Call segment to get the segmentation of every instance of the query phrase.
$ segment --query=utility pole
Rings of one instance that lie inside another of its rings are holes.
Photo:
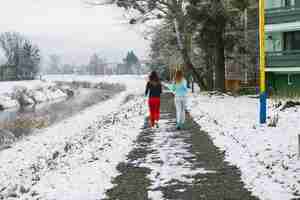
[[[259,47],[260,53],[259,59],[260,69],[260,122],[261,124],[265,124],[266,122],[267,102],[267,97],[265,81],[265,0],[259,0],[259,43],[260,49]]]

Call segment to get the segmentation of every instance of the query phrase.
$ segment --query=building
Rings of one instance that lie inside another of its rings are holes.
[[[107,63],[105,70],[105,75],[110,75],[117,74],[117,67],[118,63]]]
[[[249,5],[243,12],[237,8],[231,6],[232,0],[227,0],[228,5],[232,16],[235,16],[236,25],[232,27],[228,26],[227,34],[232,34],[236,37],[240,39],[240,44],[235,45],[233,52],[226,52],[226,72],[225,76],[226,80],[226,90],[233,92],[238,92],[242,90],[251,90],[255,91],[258,81],[258,69],[257,65],[258,45],[258,0],[250,0]]]
[[[269,89],[271,89],[279,94],[284,94],[286,91],[291,92],[300,91],[300,0],[266,0],[266,28],[265,26],[266,34],[266,65],[267,85]]]

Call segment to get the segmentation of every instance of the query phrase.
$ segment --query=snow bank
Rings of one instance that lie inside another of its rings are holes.
[[[53,100],[55,99],[66,98],[67,94],[57,87],[56,88],[55,83],[51,82],[42,81],[36,80],[31,81],[24,81],[0,82],[0,109],[6,109],[10,108],[17,107],[21,104],[22,105],[29,105]]]
[[[133,148],[132,144],[143,124],[144,114],[146,109],[142,95],[144,88],[145,82],[144,78],[138,77],[120,77],[108,80],[108,82],[121,83],[126,84],[127,90],[107,101],[93,106],[64,121],[28,137],[21,141],[13,145],[10,149],[0,152],[0,200],[2,195],[5,197],[12,195],[22,199],[58,199],[62,200],[101,199],[104,195],[106,189],[112,187],[111,182],[112,178],[118,175],[116,168],[118,163],[126,158],[126,154]],[[124,104],[124,100],[130,95],[134,95],[134,98]],[[104,79],[100,76],[95,80],[94,76],[94,81],[99,81]]]
[[[10,108],[17,107],[19,105],[18,101],[7,95],[0,95],[0,110],[2,110]]]
[[[29,80],[27,81],[1,81],[0,84],[0,94],[11,93],[13,92],[16,87],[25,87],[29,90],[33,90],[37,88],[53,86],[55,86],[55,83],[51,82],[49,82],[38,80]]]
[[[261,126],[258,122],[259,99],[244,97],[218,96],[203,93],[191,95],[189,105],[192,115],[201,126],[204,131],[208,132],[216,145],[226,152],[226,156],[227,160],[241,169],[242,173],[242,179],[250,190],[257,196],[264,200],[288,200],[300,196],[300,184],[299,180],[300,170],[300,163],[297,157],[297,140],[298,134],[300,133],[299,112],[299,107],[292,108],[282,112],[278,112],[279,116],[279,122],[277,127],[269,127],[266,125]],[[269,117],[271,117],[273,111],[271,106],[269,106]]]
[[[95,75],[48,75],[42,78],[46,79],[45,80],[53,82],[57,81],[70,82],[83,82],[98,83],[102,82],[109,83],[113,83],[117,84],[117,83],[125,85],[130,91],[131,94],[140,94],[144,91],[145,87],[145,82],[148,78],[146,76],[132,75],[112,75],[108,76],[100,75],[95,76]]]

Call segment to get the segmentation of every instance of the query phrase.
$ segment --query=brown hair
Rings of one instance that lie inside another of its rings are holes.
[[[175,83],[180,83],[183,79],[184,78],[183,71],[182,70],[178,70],[177,72],[176,70],[175,79]]]
[[[156,71],[152,71],[149,76],[149,83],[153,85],[156,85],[160,84],[160,80],[157,72]]]

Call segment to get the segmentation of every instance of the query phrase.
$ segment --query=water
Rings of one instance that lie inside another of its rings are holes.
[[[43,103],[33,106],[10,110],[0,111],[0,146],[11,141],[13,135],[15,139],[31,134],[34,130],[38,129],[42,129],[47,127],[53,124],[63,120],[85,109],[86,108],[105,100],[111,97],[117,92],[112,89],[110,90],[95,89],[83,88],[79,88],[76,95],[67,99],[61,99],[54,102]],[[8,142],[4,140],[10,140]]]

